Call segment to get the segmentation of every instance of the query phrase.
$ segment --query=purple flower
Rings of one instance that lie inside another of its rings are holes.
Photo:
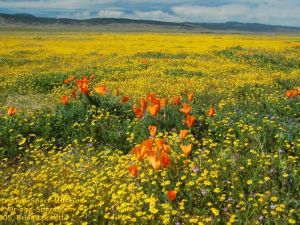
[[[260,221],[264,220],[264,217],[261,215],[259,218]]]
[[[271,206],[270,204],[270,209],[274,210],[276,207],[276,206],[272,204]]]
[[[202,189],[201,192],[202,195],[205,195],[206,194],[206,190],[204,189]]]
[[[176,222],[175,225],[181,225],[180,222]]]
[[[195,166],[192,168],[193,172],[197,173],[199,170],[200,169],[196,166]]]

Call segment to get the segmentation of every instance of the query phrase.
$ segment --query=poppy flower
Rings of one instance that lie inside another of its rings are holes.
[[[154,93],[149,93],[146,98],[148,102],[151,102],[149,103],[154,104],[156,102],[157,98],[156,94]]]
[[[7,114],[8,116],[12,116],[15,115],[15,114],[17,111],[15,107],[9,107],[7,110]]]
[[[131,165],[130,167],[129,165],[128,171],[129,169],[129,173],[134,177],[137,177],[138,175],[138,167],[135,165]]]
[[[187,115],[186,120],[182,122],[186,123],[189,128],[192,128],[194,123],[196,119],[196,117],[195,116]]]
[[[151,124],[148,128],[150,132],[150,136],[154,137],[156,134],[157,130],[157,126],[152,125]]]
[[[187,145],[186,146],[184,145],[180,145],[180,147],[182,151],[186,157],[189,156],[192,150],[192,144]]]
[[[81,93],[85,94],[89,94],[88,80],[77,80],[76,83],[78,88]]]
[[[165,144],[164,143],[163,148],[164,152],[167,153],[171,151],[171,147],[169,145]]]
[[[175,96],[171,98],[170,101],[175,107],[177,105],[178,107],[181,103],[181,96]]]
[[[138,118],[141,119],[142,119],[143,115],[143,109],[139,108],[136,104],[134,104],[133,109],[133,111]]]
[[[185,115],[189,115],[191,110],[191,106],[185,103],[184,102],[182,109],[181,107],[180,112],[184,113]]]
[[[142,151],[142,146],[140,145],[135,146],[132,150],[132,151],[136,156],[139,161],[143,160],[144,154]]]
[[[82,76],[82,80],[84,81],[88,81],[88,76]]]
[[[285,92],[285,96],[289,98],[292,98],[296,96],[296,91],[292,90],[288,90]]]
[[[97,93],[102,96],[104,96],[106,93],[106,87],[102,85],[103,86],[97,86],[95,89],[96,93]]]
[[[142,144],[144,146],[148,149],[146,150],[151,150],[152,146],[153,146],[154,140],[152,139],[147,139],[143,141]]]
[[[160,108],[159,105],[155,104],[156,105],[152,105],[147,107],[147,111],[148,111],[150,115],[155,116],[156,116],[159,111]]]
[[[171,160],[170,156],[166,153],[162,153],[161,158],[161,164],[163,168],[164,166],[164,168],[170,165],[171,161]]]
[[[71,81],[73,81],[77,78],[75,76],[71,76],[64,81],[65,83],[65,84],[69,85]]]
[[[72,89],[71,91],[71,95],[72,97],[76,97],[76,93],[75,89]]]
[[[165,98],[161,98],[159,101],[160,107],[162,108],[167,105],[167,99]]]
[[[214,107],[210,107],[208,111],[208,115],[209,117],[213,117],[214,116],[216,112]]]
[[[147,107],[147,101],[143,98],[141,99],[140,100],[140,104],[142,109],[146,109]]]
[[[167,190],[167,195],[170,201],[173,202],[175,200],[177,193],[176,191],[169,190],[168,192]]]
[[[130,96],[126,95],[127,96],[123,96],[121,99],[121,103],[126,103],[130,100]]]
[[[67,105],[69,102],[69,97],[67,96],[62,96],[61,99],[61,103],[65,105]]]
[[[143,158],[145,155],[150,153],[153,152],[153,144],[154,140],[152,139],[146,139],[148,140],[144,140],[141,144],[141,154]]]
[[[141,62],[141,63],[146,65],[147,63],[148,65],[149,60],[147,59],[143,59]]]
[[[162,150],[164,147],[164,139],[160,138],[161,139],[157,139],[156,138],[155,143],[159,150]]]
[[[158,170],[159,170],[161,166],[161,162],[157,155],[154,153],[152,152],[147,154],[147,159],[148,159],[150,163],[153,168],[153,169]]]
[[[300,85],[298,88],[297,86],[295,90],[297,95],[300,95]]]
[[[192,101],[194,94],[192,93],[187,93],[187,97],[189,101]]]
[[[185,139],[188,132],[188,130],[180,130],[180,136],[181,140],[184,140]]]

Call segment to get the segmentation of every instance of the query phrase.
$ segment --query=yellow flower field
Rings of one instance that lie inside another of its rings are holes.
[[[241,224],[298,224],[300,220],[300,160],[300,36],[279,36],[212,34],[173,34],[37,32],[1,32],[0,40],[0,224]]]

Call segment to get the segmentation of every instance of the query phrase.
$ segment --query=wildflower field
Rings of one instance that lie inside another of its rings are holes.
[[[204,34],[127,34],[52,32],[27,32],[2,32],[0,36],[0,224],[159,224],[281,224],[300,224],[300,36],[280,36]]]

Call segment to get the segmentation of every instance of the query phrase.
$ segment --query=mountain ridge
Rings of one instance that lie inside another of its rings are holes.
[[[137,20],[126,18],[101,18],[79,19],[61,18],[39,17],[25,13],[12,14],[0,13],[0,27],[24,27],[24,26],[33,28],[35,27],[56,28],[75,28],[98,29],[109,30],[116,27],[122,30],[120,31],[133,30],[147,30],[152,31],[156,29],[170,31],[175,31],[208,32],[235,32],[270,33],[295,33],[300,34],[300,27],[276,25],[272,25],[257,23],[243,23],[232,21],[221,23],[205,23],[183,22],[178,23],[172,22],[149,20]]]

